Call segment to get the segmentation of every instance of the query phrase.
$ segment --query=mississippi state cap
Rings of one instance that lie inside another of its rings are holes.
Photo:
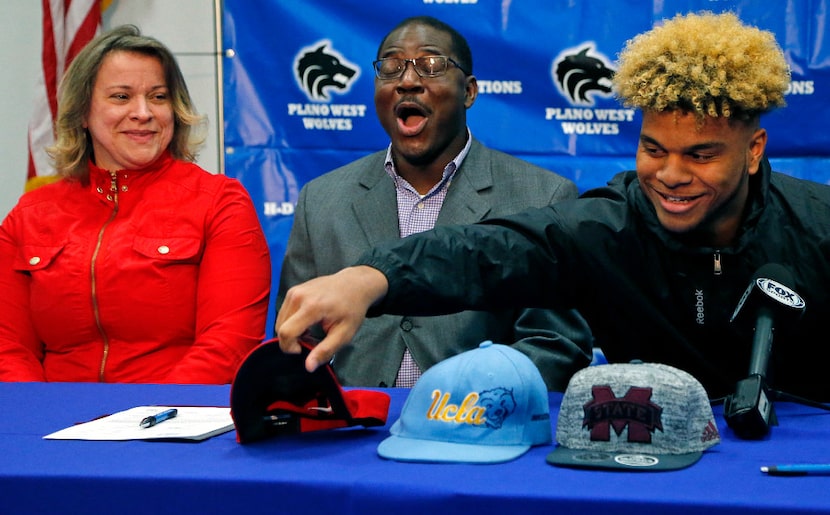
[[[702,452],[721,441],[706,391],[695,378],[686,372],[664,364],[647,363],[593,365],[579,371],[571,379],[562,400],[557,423],[556,438],[558,446],[546,457],[548,463],[560,466],[644,471],[681,469],[693,464],[701,458]]]
[[[486,341],[476,348],[443,360],[425,371],[408,394],[399,419],[390,428],[391,435],[379,444],[377,451],[381,457],[404,462],[444,462],[497,463],[515,459],[535,445],[551,443],[552,439],[548,392],[539,371],[528,357],[511,347]]]
[[[367,427],[381,426],[386,423],[390,401],[389,395],[383,392],[366,390],[343,390],[329,364],[325,365],[310,373],[305,369],[305,359],[313,345],[307,341],[301,341],[302,350],[301,354],[288,354],[281,351],[277,338],[261,344],[250,352],[239,367],[231,387],[231,414],[237,433],[237,442],[247,443],[278,435],[299,433],[359,425]]]

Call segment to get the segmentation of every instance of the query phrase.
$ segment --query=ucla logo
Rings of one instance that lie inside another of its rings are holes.
[[[342,95],[347,93],[360,74],[360,68],[346,60],[340,53],[333,49],[330,40],[322,40],[300,50],[295,57],[294,66],[296,81],[310,101],[329,101],[329,93],[332,89]]]
[[[432,401],[426,416],[428,420],[487,427],[493,429],[498,429],[502,427],[505,419],[515,411],[516,405],[512,390],[500,387],[478,393],[470,391],[458,405],[450,402],[450,393],[443,393],[437,389],[432,392]]]
[[[562,94],[570,100],[572,104],[594,106],[594,95],[609,97],[612,93],[611,79],[615,71],[610,67],[608,59],[593,51],[593,43],[588,42],[580,49],[570,49],[563,51],[553,64],[551,72],[555,83]]]

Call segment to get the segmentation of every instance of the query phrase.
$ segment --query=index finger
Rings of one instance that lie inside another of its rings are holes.
[[[282,351],[287,353],[298,354],[302,350],[298,340],[307,330],[312,325],[319,320],[307,321],[305,317],[293,305],[288,295],[285,302],[278,313],[275,325],[275,331],[279,340],[279,344]]]

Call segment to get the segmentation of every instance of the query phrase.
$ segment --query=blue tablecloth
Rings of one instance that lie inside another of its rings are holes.
[[[229,405],[229,386],[146,385],[45,383],[0,383],[0,514],[54,513],[171,514],[201,513],[288,514],[448,514],[601,513],[606,514],[685,513],[830,513],[830,477],[768,477],[758,470],[763,465],[798,462],[830,462],[830,412],[791,403],[777,403],[779,424],[767,439],[755,441],[738,440],[727,428],[717,406],[716,415],[723,440],[692,467],[677,471],[647,473],[579,470],[553,467],[544,461],[552,446],[537,447],[512,462],[486,465],[397,463],[379,458],[375,449],[399,414],[408,390],[389,389],[392,398],[388,426],[374,429],[351,428],[278,438],[244,446],[236,443],[234,431],[197,443],[132,441],[114,442],[42,440],[42,436],[76,423],[139,405]],[[551,394],[552,425],[556,423],[560,394]]]

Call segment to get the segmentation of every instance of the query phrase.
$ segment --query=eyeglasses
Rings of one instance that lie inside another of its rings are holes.
[[[451,58],[446,56],[437,55],[435,56],[425,56],[413,59],[385,58],[374,61],[373,64],[376,76],[380,79],[387,80],[400,78],[404,73],[406,69],[407,63],[412,63],[415,70],[418,76],[424,78],[424,77],[431,78],[443,76],[446,72],[450,63],[463,72],[466,75],[471,75],[461,67],[456,61]]]

